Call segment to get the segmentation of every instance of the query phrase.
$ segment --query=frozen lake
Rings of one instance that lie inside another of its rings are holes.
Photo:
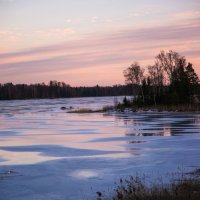
[[[153,112],[139,113],[93,113],[87,114],[69,113],[60,109],[63,105],[68,108],[72,107],[77,108],[101,108],[106,105],[113,105],[115,97],[99,97],[97,98],[55,99],[37,100],[7,101],[0,101],[0,200],[77,200],[81,199],[86,200],[95,199],[96,192],[111,189],[115,182],[124,177],[138,173],[152,173],[157,172],[161,173],[174,171],[179,167],[183,167],[189,169],[200,167],[200,114],[188,113],[157,113]],[[123,100],[119,96],[118,101]]]

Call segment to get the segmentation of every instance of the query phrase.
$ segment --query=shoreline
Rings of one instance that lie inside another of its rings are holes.
[[[166,113],[189,113],[193,113],[200,114],[200,105],[185,105],[179,104],[181,105],[166,105],[148,106],[125,106],[122,104],[120,104],[116,106],[106,106],[100,109],[92,109],[86,108],[74,110],[67,111],[67,113],[95,113],[108,112],[127,113]]]

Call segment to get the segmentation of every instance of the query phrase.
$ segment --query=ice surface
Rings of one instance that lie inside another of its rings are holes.
[[[0,200],[41,200],[45,199],[60,200],[64,200],[95,199],[96,192],[109,189],[113,187],[115,182],[121,178],[138,173],[150,173],[159,171],[161,174],[167,172],[173,171],[180,167],[191,168],[200,166],[200,115],[192,113],[157,113],[153,112],[129,113],[92,113],[88,114],[68,113],[64,110],[59,109],[63,106],[67,108],[84,108],[97,109],[107,105],[113,105],[116,97],[99,97],[94,98],[55,99],[12,101],[0,101]],[[122,97],[118,97],[118,101],[122,101]],[[12,171],[16,173],[5,173]]]

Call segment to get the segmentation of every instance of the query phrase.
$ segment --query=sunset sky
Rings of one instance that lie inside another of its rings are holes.
[[[154,63],[154,57],[158,54],[160,50],[174,50],[185,56],[187,60],[193,63],[194,67],[200,76],[200,0],[130,0],[0,0],[0,83],[12,82],[15,83],[38,83],[44,82],[48,83],[51,80],[63,81],[73,86],[83,86],[124,84],[123,70],[136,60],[144,67]]]

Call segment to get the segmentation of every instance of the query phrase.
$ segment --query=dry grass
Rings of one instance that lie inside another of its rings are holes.
[[[115,111],[122,112],[126,110],[127,108],[129,111],[136,112],[141,111],[148,112],[146,111],[163,112],[200,112],[200,104],[189,104],[171,105],[148,105],[142,106],[134,105],[124,106],[123,104],[119,104],[116,106],[105,106],[101,109],[95,109],[83,108],[74,110],[72,109],[66,112],[69,113],[95,113],[102,112]]]
[[[113,197],[105,197],[104,193],[98,192],[97,193],[97,200],[200,200],[200,179],[196,172],[192,172],[194,173],[186,174],[182,174],[177,180],[177,177],[172,179],[172,180],[167,183],[164,183],[160,177],[158,181],[154,181],[157,183],[147,183],[145,179],[145,175],[144,177],[135,176],[137,177],[130,177],[129,179],[123,180],[121,179],[116,189],[115,189]]]
[[[74,110],[68,111],[68,113],[91,113],[106,112],[114,109],[114,107],[112,106],[105,106],[101,109],[96,109],[92,110],[92,109],[85,108]]]

